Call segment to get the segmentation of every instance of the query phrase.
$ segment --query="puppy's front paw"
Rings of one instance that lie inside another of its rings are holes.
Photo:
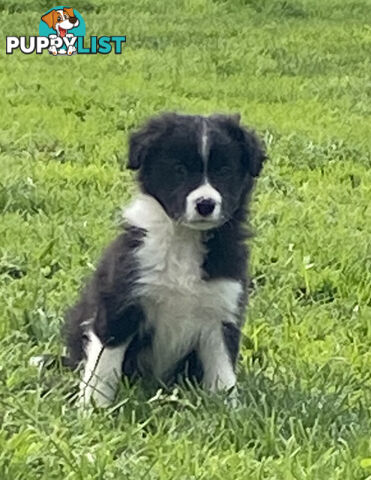
[[[230,407],[231,408],[236,409],[242,405],[241,400],[239,399],[237,387],[235,386],[229,391],[228,392],[224,401],[226,406]]]
[[[104,381],[93,376],[87,382],[84,378],[80,383],[80,388],[78,400],[78,406],[84,408],[94,406],[101,408],[106,408],[112,405],[115,397],[116,389],[117,384],[112,384],[108,381]]]
[[[69,46],[68,49],[67,54],[70,56],[77,52],[76,47],[72,46]]]

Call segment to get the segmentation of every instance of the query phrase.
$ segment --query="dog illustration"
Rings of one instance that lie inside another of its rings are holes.
[[[58,36],[62,38],[67,36],[68,37],[72,37],[73,35],[68,33],[68,31],[79,26],[79,21],[77,17],[76,17],[72,8],[64,8],[62,9],[55,9],[42,16],[41,19],[43,21],[51,28],[56,31],[57,35],[50,35],[50,38],[55,38]],[[56,46],[52,46],[48,51],[54,55],[65,53],[65,50],[60,50],[57,52]],[[76,47],[70,46],[67,51],[67,55],[71,55],[76,52]]]

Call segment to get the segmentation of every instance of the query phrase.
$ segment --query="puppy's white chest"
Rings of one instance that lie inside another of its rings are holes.
[[[146,328],[153,332],[153,342],[151,351],[146,359],[146,364],[150,365],[155,374],[160,377],[176,363],[179,359],[197,346],[201,336],[207,336],[213,330],[221,327],[221,323],[225,321],[234,322],[236,317],[242,288],[239,282],[229,279],[204,280],[202,265],[207,252],[201,237],[201,232],[179,225],[172,221],[155,200],[143,197],[125,212],[127,220],[132,224],[147,231],[142,244],[135,253],[139,266],[139,277],[137,281],[136,294],[141,300],[141,304],[145,312]]]
[[[148,327],[154,332],[150,362],[156,375],[161,377],[181,358],[197,346],[201,336],[210,334],[213,329],[220,328],[222,321],[233,321],[238,309],[238,302],[241,291],[240,283],[226,279],[204,281],[202,277],[202,263],[206,252],[199,233],[185,228],[162,238],[160,243],[149,231],[142,247],[137,254],[142,269],[138,288]]]

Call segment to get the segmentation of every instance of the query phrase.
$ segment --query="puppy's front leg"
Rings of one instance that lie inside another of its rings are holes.
[[[232,389],[236,383],[236,377],[234,369],[234,365],[236,360],[239,342],[239,330],[232,324],[226,323],[215,329],[205,331],[201,336],[199,347],[199,356],[203,366],[204,377],[203,378],[203,386],[207,389],[213,392]]]
[[[138,330],[140,323],[143,319],[143,310],[136,304],[119,309],[115,297],[110,297],[101,302],[95,318],[86,333],[88,340],[85,350],[85,368],[82,380],[80,384],[80,403],[87,405],[91,399],[100,407],[109,406],[114,398],[118,382],[121,377],[123,360],[127,349],[132,339]]]
[[[56,46],[54,44],[50,46],[48,50],[50,54],[54,55],[55,57],[58,54]],[[57,37],[58,36],[53,34],[49,36],[49,39],[56,39]]]
[[[104,407],[109,406],[112,402],[116,392],[119,379],[121,378],[122,364],[125,353],[132,337],[128,339],[120,345],[112,347],[104,346],[98,337],[92,330],[88,334],[88,342],[86,348],[86,360],[83,377],[80,383],[80,388],[79,401],[81,405],[86,406],[92,401],[99,407]]]

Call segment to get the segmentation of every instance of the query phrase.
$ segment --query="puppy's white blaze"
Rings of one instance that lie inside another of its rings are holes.
[[[190,229],[171,220],[155,199],[141,194],[123,213],[129,224],[147,230],[142,244],[135,253],[139,263],[141,274],[137,282],[136,291],[145,312],[147,326],[154,329],[154,337],[151,351],[144,352],[143,357],[139,358],[139,364],[150,371],[158,378],[163,378],[172,366],[193,348],[204,348],[199,342],[201,337],[207,338],[214,330],[219,332],[219,343],[223,342],[221,335],[221,324],[226,321],[235,322],[237,317],[242,289],[241,283],[230,279],[204,280],[202,269],[203,259],[206,252],[200,231]],[[212,370],[208,378],[220,377],[223,385],[231,383],[232,374],[229,370],[231,366],[227,355],[222,351],[223,359],[215,363],[216,372]],[[205,344],[205,357],[209,355],[208,344]],[[219,353],[223,347],[216,342]]]
[[[208,144],[208,134],[207,125],[205,120],[203,120],[202,128],[201,143],[201,154],[204,164],[204,171],[206,175],[207,170],[208,156],[208,149],[209,151]]]
[[[218,190],[211,186],[205,178],[205,182],[200,186],[194,190],[190,192],[186,198],[186,207],[185,218],[187,222],[198,221],[198,220],[205,221],[214,221],[216,222],[220,220],[221,212],[222,199],[221,195]],[[198,214],[196,207],[197,202],[200,198],[211,199],[215,201],[215,208],[211,215],[206,218]]]
[[[115,395],[118,382],[121,376],[123,358],[128,345],[131,339],[119,346],[111,348],[105,347],[96,335],[91,330],[88,334],[88,342],[85,353],[86,359],[83,377],[80,383],[79,401],[83,406],[89,404],[92,398],[97,406],[103,407],[111,404]]]

